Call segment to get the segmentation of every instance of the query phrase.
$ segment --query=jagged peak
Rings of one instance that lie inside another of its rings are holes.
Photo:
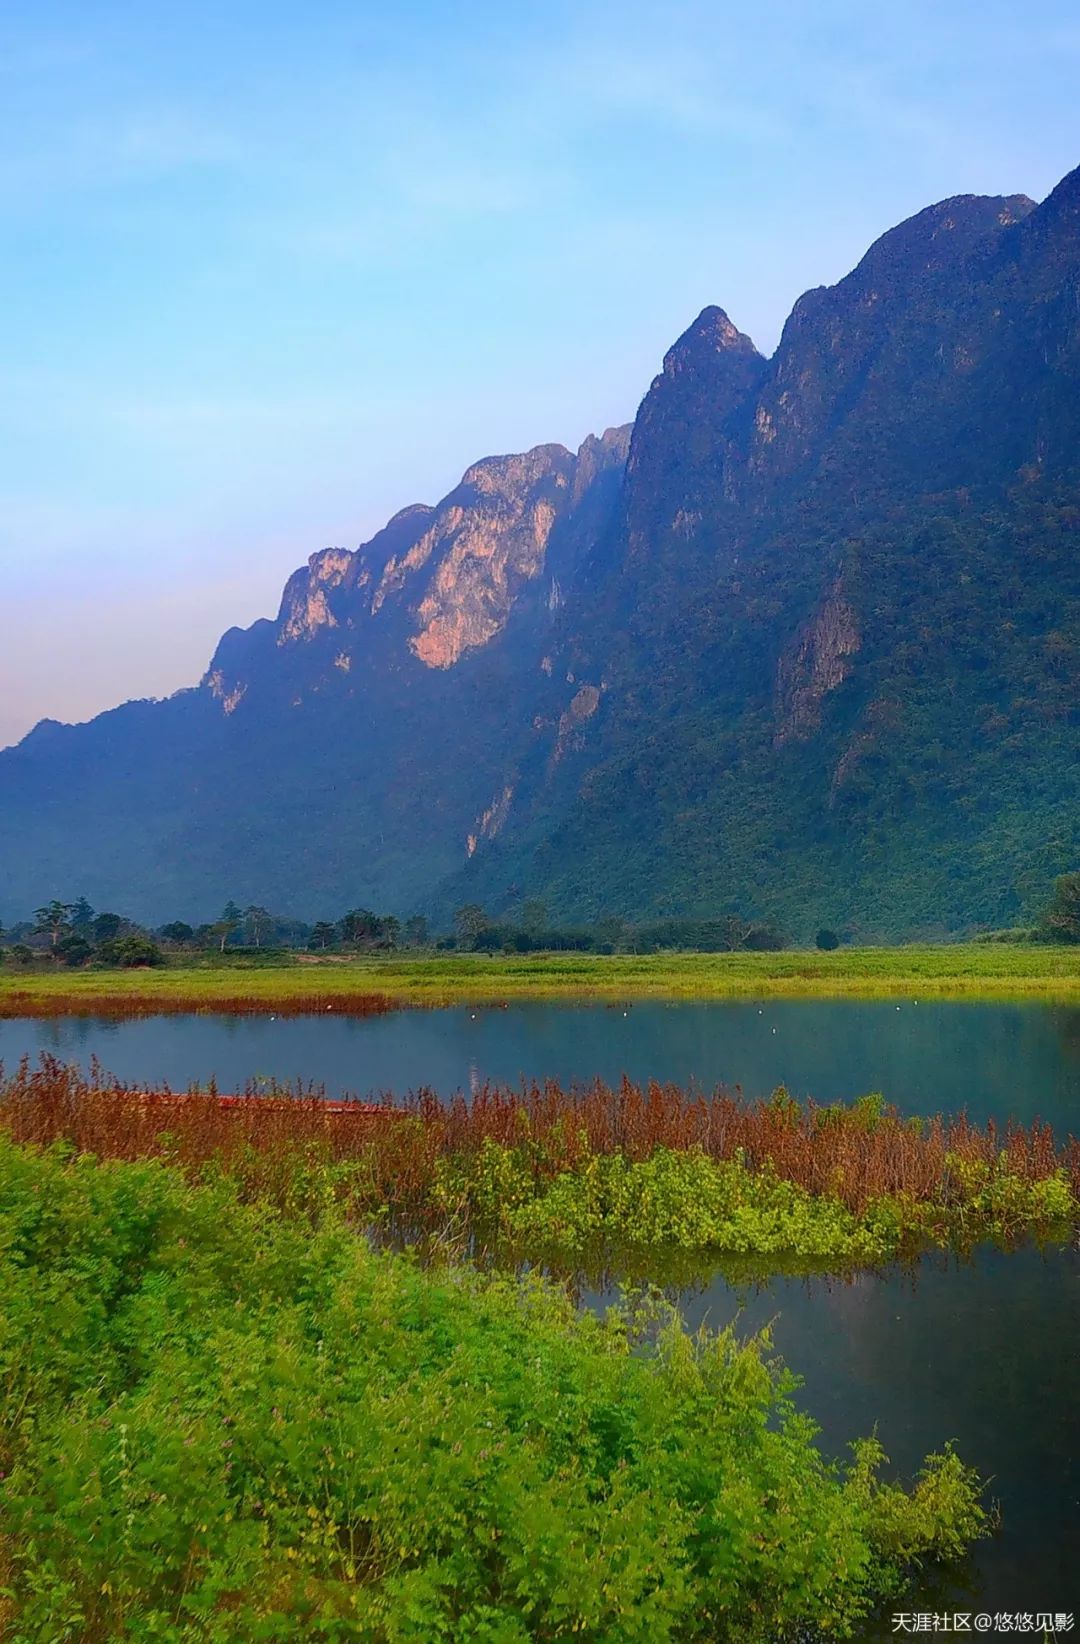
[[[342,546],[332,546],[317,551],[308,557],[308,569],[314,581],[337,585],[343,578],[354,558],[353,552]]]
[[[577,454],[579,458],[584,451],[598,448],[615,452],[627,447],[633,426],[632,421],[625,424],[606,428],[601,435],[589,433],[579,447]]]
[[[23,737],[19,742],[13,745],[20,748],[34,747],[51,738],[57,733],[72,728],[67,723],[51,717],[44,717],[37,722]]]
[[[355,556],[351,576],[357,578],[377,572],[395,555],[406,552],[427,527],[436,514],[437,508],[430,504],[413,503],[399,510],[372,537],[361,544]]]
[[[420,516],[429,517],[435,511],[433,505],[422,503],[412,503],[402,508],[392,515],[382,530],[388,530],[404,523],[414,521]]]
[[[703,309],[694,321],[682,334],[663,357],[663,375],[672,376],[703,359],[725,354],[762,358],[751,338],[738,330],[724,310],[717,305],[709,305]]]
[[[576,454],[572,491],[572,499],[575,506],[602,474],[621,474],[625,467],[629,454],[633,423],[605,429],[602,435],[589,434],[583,441]]]
[[[792,369],[799,369],[791,350],[801,346],[799,339],[814,332],[822,315],[835,313],[838,304],[872,309],[883,300],[903,302],[922,279],[968,264],[980,247],[993,247],[1004,232],[1039,209],[1027,195],[985,196],[968,194],[951,197],[931,205],[889,229],[872,244],[851,272],[833,285],[812,288],[798,298],[785,325],[774,361],[777,379],[786,381]]]
[[[628,453],[633,424],[628,423],[614,427],[609,427],[600,435],[590,433],[582,442],[576,454],[577,463],[595,466],[597,462],[606,463],[624,462]]]
[[[1080,215],[1080,165],[1065,175],[1035,210],[1031,226],[1046,227]]]

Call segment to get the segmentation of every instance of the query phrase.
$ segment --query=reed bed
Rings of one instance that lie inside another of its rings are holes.
[[[873,1098],[848,1106],[796,1103],[781,1089],[770,1098],[749,1101],[721,1088],[708,1094],[654,1081],[642,1086],[625,1078],[615,1087],[598,1080],[566,1091],[554,1081],[526,1085],[519,1092],[486,1085],[468,1103],[459,1097],[446,1104],[424,1091],[408,1103],[442,1153],[473,1152],[488,1138],[507,1148],[527,1140],[533,1143],[539,1169],[552,1175],[577,1169],[587,1155],[621,1153],[631,1162],[645,1161],[661,1148],[679,1151],[698,1149],[718,1161],[740,1157],[751,1171],[772,1167],[776,1175],[812,1193],[838,1197],[856,1214],[881,1195],[903,1194],[920,1200],[939,1196],[958,1160],[991,1168],[1005,1155],[1010,1172],[1026,1182],[1042,1180],[1061,1167],[1069,1171],[1074,1191],[1080,1190],[1080,1142],[1070,1136],[1060,1147],[1047,1124],[977,1124],[963,1114],[910,1121]]]
[[[47,1055],[32,1067],[27,1058],[8,1076],[0,1066],[0,1124],[19,1142],[46,1146],[59,1141],[102,1158],[162,1157],[189,1169],[217,1160],[224,1169],[265,1187],[268,1177],[284,1179],[297,1158],[319,1156],[329,1165],[364,1161],[365,1195],[389,1206],[416,1211],[430,1201],[444,1160],[474,1158],[491,1145],[525,1158],[537,1185],[583,1169],[589,1159],[619,1154],[631,1164],[647,1161],[661,1150],[738,1161],[753,1173],[766,1171],[810,1194],[838,1200],[856,1216],[885,1196],[947,1204],[980,1174],[1004,1170],[1019,1183],[1033,1185],[1063,1171],[1080,1201],[1080,1141],[1071,1135],[1059,1141],[1048,1124],[976,1123],[965,1114],[906,1120],[874,1096],[848,1106],[796,1103],[781,1089],[768,1099],[750,1100],[722,1088],[710,1093],[669,1084],[595,1081],[566,1088],[554,1081],[525,1083],[518,1089],[486,1084],[467,1100],[459,1095],[445,1101],[429,1088],[378,1103],[330,1102],[320,1086],[262,1086],[225,1098],[215,1090],[145,1092],[112,1078],[94,1063],[88,1075]]]

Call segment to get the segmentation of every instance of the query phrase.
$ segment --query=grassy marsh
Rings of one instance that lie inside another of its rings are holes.
[[[400,1006],[503,1002],[518,999],[586,998],[620,1000],[647,998],[696,999],[754,997],[930,997],[1080,1000],[1080,947],[967,943],[949,945],[727,953],[675,953],[605,956],[565,953],[489,957],[473,954],[372,956],[325,959],[285,955],[273,961],[236,956],[198,966],[187,964],[155,970],[22,971],[9,967],[0,972],[0,1015],[127,1014],[183,1011],[316,1013],[330,1009],[362,1014]]]

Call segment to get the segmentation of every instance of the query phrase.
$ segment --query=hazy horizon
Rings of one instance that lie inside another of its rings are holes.
[[[666,349],[706,303],[719,302],[767,353],[801,291],[843,277],[878,235],[933,201],[959,193],[1045,194],[1080,158],[1074,99],[1080,29],[1071,4],[1036,0],[1019,24],[1009,4],[911,5],[901,17],[869,15],[851,0],[768,6],[553,5],[537,16],[508,15],[487,0],[458,8],[324,5],[302,17],[286,6],[196,4],[165,22],[127,4],[53,5],[1,22],[0,295],[7,321],[0,449],[0,553],[8,620],[0,667],[0,746],[16,740],[41,718],[84,719],[127,698],[164,695],[198,680],[223,629],[274,613],[287,574],[326,544],[355,546],[407,502],[438,500],[480,456],[581,438],[632,417]]]

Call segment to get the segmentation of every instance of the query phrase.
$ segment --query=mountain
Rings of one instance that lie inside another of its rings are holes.
[[[81,894],[152,919],[213,912],[229,897],[316,917],[359,904],[444,915],[461,900],[481,900],[495,912],[538,894],[559,917],[702,915],[738,909],[804,937],[825,923],[864,937],[948,932],[1021,919],[1080,854],[1077,748],[1080,645],[1080,170],[1044,200],[964,196],[932,206],[880,238],[846,279],[801,297],[770,360],[715,306],[705,310],[669,351],[629,430],[477,463],[439,505],[407,507],[361,549],[325,548],[289,580],[277,619],[225,634],[200,686],[160,703],[132,703],[79,728],[45,723],[0,757],[0,852],[8,917],[52,895]]]

